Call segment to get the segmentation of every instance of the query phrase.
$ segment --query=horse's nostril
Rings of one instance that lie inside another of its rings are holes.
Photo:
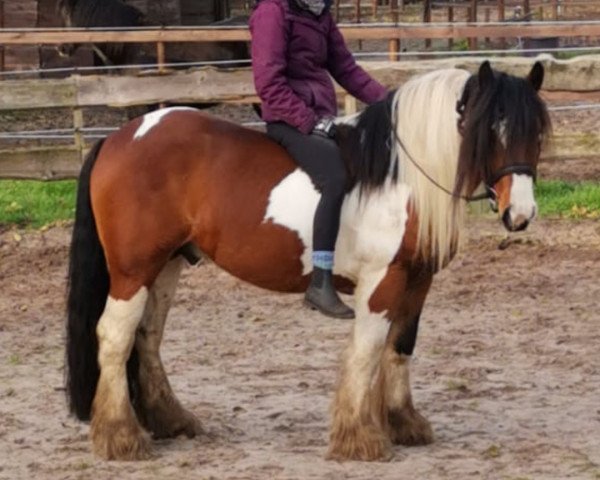
[[[519,214],[513,219],[512,220],[513,225],[517,227],[521,226],[522,224],[526,224],[529,220],[525,215],[521,214]]]
[[[528,220],[525,220],[515,228],[514,227],[514,231],[521,231],[525,230],[528,226],[529,222]]]
[[[530,220],[531,219],[522,214],[518,214],[514,219],[511,213],[511,207],[508,207],[504,212],[502,216],[502,220],[507,230],[514,232],[525,230],[528,226]]]

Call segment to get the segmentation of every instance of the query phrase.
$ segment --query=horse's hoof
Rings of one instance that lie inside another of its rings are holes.
[[[114,421],[101,424],[92,424],[91,437],[94,451],[97,455],[106,460],[123,460],[127,461],[136,460],[144,460],[152,457],[151,443],[148,434],[138,425],[134,423],[123,421]]]
[[[333,430],[331,436],[330,447],[325,459],[339,461],[355,460],[364,461],[390,461],[393,457],[393,453],[389,439],[385,436],[383,432],[372,426],[357,425],[341,430]]]
[[[168,412],[163,409],[154,410],[150,409],[145,411],[146,425],[148,430],[152,432],[153,438],[157,439],[174,438],[180,435],[184,435],[189,438],[193,438],[204,433],[204,429],[201,423],[194,414],[180,407]]]
[[[434,442],[434,435],[429,421],[413,408],[401,411],[393,410],[389,411],[390,438],[394,444],[408,446],[420,446],[430,444]]]

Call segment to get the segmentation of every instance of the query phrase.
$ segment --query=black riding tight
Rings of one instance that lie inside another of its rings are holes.
[[[306,135],[284,123],[279,122],[266,125],[268,135],[284,147],[295,161],[310,177],[317,188],[321,193],[321,198],[316,210],[314,219],[313,246],[314,251],[334,251],[339,228],[341,207],[344,199],[347,177],[347,171],[335,141],[318,135]]]

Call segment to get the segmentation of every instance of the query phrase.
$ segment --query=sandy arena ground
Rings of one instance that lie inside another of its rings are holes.
[[[437,441],[428,447],[396,448],[394,460],[385,463],[325,462],[330,406],[341,352],[349,339],[351,323],[328,319],[302,308],[300,295],[277,295],[243,284],[208,264],[186,269],[167,327],[162,353],[173,387],[183,404],[199,416],[209,434],[198,438],[155,442],[155,459],[139,463],[104,462],[91,455],[87,426],[67,416],[63,387],[65,277],[70,227],[55,227],[43,232],[0,231],[0,479],[272,479],[489,479],[493,480],[600,479],[600,221],[538,221],[524,234],[514,235],[498,249],[506,233],[492,217],[470,218],[467,243],[451,267],[436,277],[423,314],[412,370],[413,393],[417,407],[432,421]],[[542,179],[591,180],[600,178],[599,158],[565,158],[540,164]],[[597,132],[600,110],[552,114],[556,132]],[[29,115],[0,116],[0,131],[32,128]],[[56,112],[36,121],[36,128],[69,126],[71,117]],[[91,115],[85,125],[109,126],[112,115]],[[234,117],[239,121],[256,120],[249,108]],[[229,110],[216,108],[214,113],[229,117]]]
[[[67,416],[63,388],[63,308],[70,227],[56,227],[43,232],[3,231],[0,237],[0,479],[157,479],[161,478],[242,479],[401,479],[600,479],[600,281],[600,224],[596,221],[539,221],[525,234],[512,236],[504,249],[497,248],[506,233],[491,217],[470,219],[467,245],[451,267],[437,276],[424,311],[412,371],[413,391],[417,407],[431,420],[437,437],[434,445],[414,448],[397,447],[395,458],[388,463],[325,462],[330,405],[340,354],[349,338],[351,323],[323,317],[302,307],[299,295],[273,294],[248,286],[207,264],[185,270],[168,324],[163,354],[173,387],[184,404],[200,417],[210,435],[190,440],[183,438],[155,443],[155,459],[136,463],[100,461],[91,454],[87,426]]]

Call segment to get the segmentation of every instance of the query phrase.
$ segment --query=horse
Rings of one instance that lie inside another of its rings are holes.
[[[66,356],[68,408],[81,420],[91,420],[90,434],[94,452],[105,459],[141,459],[151,454],[148,431],[156,438],[201,434],[201,422],[180,403],[170,387],[159,353],[166,318],[182,267],[204,257],[239,279],[269,290],[300,293],[307,287],[311,266],[312,219],[320,195],[307,175],[296,167],[283,148],[261,133],[189,108],[177,107],[152,112],[127,124],[93,147],[82,168],[77,194],[76,215],[70,249]],[[542,144],[551,126],[546,107],[538,94],[545,72],[538,61],[524,79],[494,70],[486,60],[474,75],[460,69],[438,70],[410,80],[383,100],[352,116],[338,119],[338,140],[351,178],[343,206],[334,273],[340,289],[354,294],[356,316],[350,341],[344,355],[333,403],[328,459],[372,461],[389,457],[393,444],[424,445],[433,441],[432,427],[413,405],[409,382],[409,366],[416,340],[420,315],[435,273],[448,264],[459,247],[466,202],[482,182],[508,231],[524,230],[537,213],[533,187]]]
[[[138,27],[143,24],[144,14],[138,9],[119,0],[60,0],[57,4],[57,11],[65,26],[69,28],[86,28],[105,27],[124,28]],[[92,45],[94,66],[137,64],[142,61],[142,52],[139,45],[124,43],[110,43],[98,45]],[[62,56],[71,56],[80,45],[64,44],[57,49]]]
[[[142,11],[120,0],[59,0],[57,10],[66,27],[92,28],[97,27],[130,28],[149,26],[146,18]],[[236,42],[214,42],[175,47],[167,46],[167,62],[203,61],[210,62],[236,60],[245,60],[249,58],[248,46],[244,43]],[[156,56],[145,51],[142,45],[131,43],[108,43],[92,46],[94,57],[94,66],[134,65],[139,64],[156,64]],[[217,17],[212,25],[236,25],[245,22],[243,17],[228,19]],[[58,51],[64,56],[71,56],[80,45],[62,45]],[[233,63],[228,66],[240,65],[242,63]]]

